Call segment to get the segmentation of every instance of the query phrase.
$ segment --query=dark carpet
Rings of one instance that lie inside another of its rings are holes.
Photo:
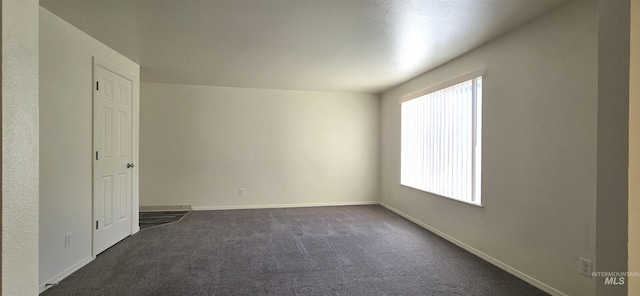
[[[190,211],[156,211],[152,212],[139,212],[139,223],[140,229],[145,229],[162,225],[170,223],[176,222],[183,218]]]
[[[101,254],[92,262],[42,294],[46,296],[65,295],[348,295],[536,295],[548,295],[542,291],[429,232],[380,206],[348,206],[339,207],[213,211],[192,212],[179,222],[142,231],[124,240]]]

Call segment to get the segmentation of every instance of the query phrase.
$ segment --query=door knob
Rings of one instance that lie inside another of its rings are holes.
[[[133,168],[135,165],[132,163],[127,163],[127,168]]]

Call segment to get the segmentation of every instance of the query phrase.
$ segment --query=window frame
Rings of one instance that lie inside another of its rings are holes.
[[[471,201],[468,200],[431,191],[402,183],[402,177],[403,165],[402,156],[403,151],[402,140],[400,144],[400,181],[399,185],[416,190],[478,207],[483,207],[482,202],[482,131],[483,127],[482,123],[483,93],[484,86],[481,84],[480,93],[478,93],[477,79],[480,78],[483,82],[484,74],[484,70],[476,70],[468,73],[438,84],[400,98],[400,104],[415,99],[428,95],[453,86],[467,82],[472,80],[472,140],[473,142],[471,150]],[[403,131],[402,124],[404,115],[401,108],[401,140]]]

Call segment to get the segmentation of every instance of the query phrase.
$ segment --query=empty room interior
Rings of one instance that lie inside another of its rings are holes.
[[[2,295],[336,295],[640,295],[640,0],[379,0],[198,0],[194,1],[144,0],[2,0],[2,185]],[[147,211],[188,211],[179,221],[144,229],[140,216]]]

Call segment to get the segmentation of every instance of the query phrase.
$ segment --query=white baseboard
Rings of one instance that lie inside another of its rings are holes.
[[[48,283],[56,284],[73,273],[86,265],[91,262],[94,258],[90,256],[89,256],[58,274],[53,277],[50,279],[40,284],[39,289],[39,293],[41,293],[48,289],[52,287],[53,286],[47,286]]]
[[[492,257],[438,230],[407,214],[384,203],[380,202],[380,205],[420,226],[437,235],[462,248],[469,252],[494,265],[513,275],[534,286],[554,296],[567,296],[567,295],[526,274]]]
[[[139,209],[140,212],[164,211],[188,211],[192,209],[190,205],[165,205],[161,206],[140,206]]]
[[[195,211],[214,210],[226,210],[249,209],[257,209],[280,208],[287,208],[310,207],[340,206],[367,205],[375,205],[380,204],[379,201],[359,201],[355,202],[338,202],[316,203],[283,204],[254,205],[247,205],[225,206],[195,206],[191,208]]]

